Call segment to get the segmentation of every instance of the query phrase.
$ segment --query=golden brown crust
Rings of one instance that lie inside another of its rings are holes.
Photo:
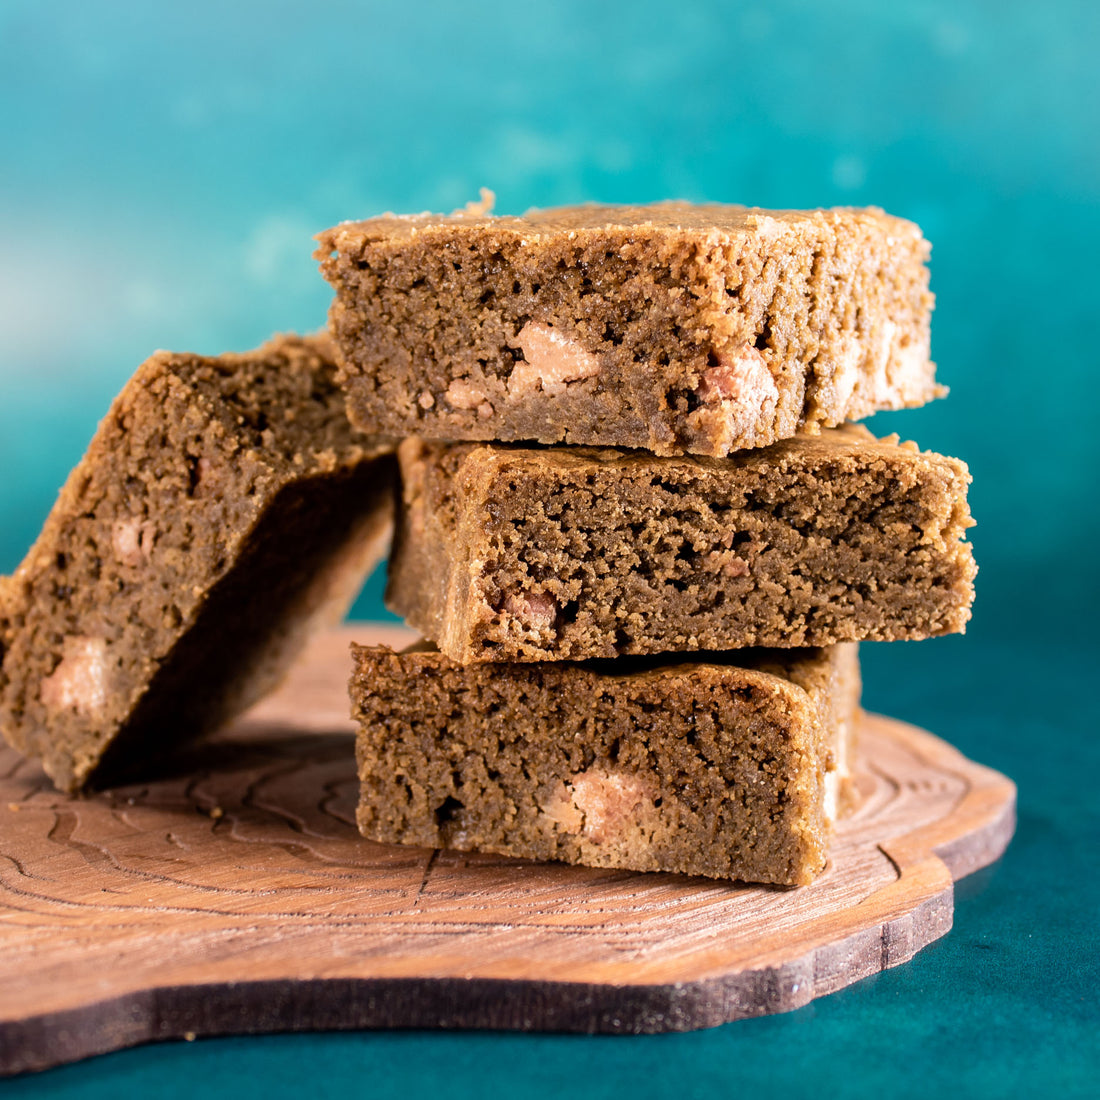
[[[348,251],[379,240],[404,240],[428,232],[453,232],[467,234],[485,231],[512,232],[531,242],[564,232],[600,232],[642,229],[671,236],[709,234],[728,239],[738,235],[749,237],[780,232],[779,226],[795,226],[820,221],[859,221],[897,236],[921,237],[916,225],[876,208],[836,208],[829,210],[774,210],[730,204],[698,204],[672,200],[644,205],[581,204],[576,206],[531,210],[521,216],[496,216],[486,213],[470,213],[401,215],[387,214],[368,219],[346,221],[318,236],[321,245]]]

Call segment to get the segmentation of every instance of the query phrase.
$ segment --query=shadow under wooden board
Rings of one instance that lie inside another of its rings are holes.
[[[902,961],[951,928],[952,882],[999,857],[1014,830],[1015,787],[1006,777],[968,760],[929,732],[869,714],[861,727],[860,808],[840,824],[829,868],[811,887],[780,889],[669,875],[609,871],[370,843],[357,836],[353,823],[357,791],[351,727],[345,715],[348,640],[406,642],[401,630],[353,626],[319,640],[282,690],[218,737],[190,748],[150,782],[72,800],[54,791],[37,765],[4,748],[0,760],[0,1073],[42,1068],[150,1040],[217,1034],[370,1027],[465,1027],[639,1033],[701,1028],[748,1016],[788,1010]]]

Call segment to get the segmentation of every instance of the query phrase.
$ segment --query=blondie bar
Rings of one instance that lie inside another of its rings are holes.
[[[0,730],[12,746],[38,757],[58,787],[70,790],[138,767],[176,740],[202,732],[233,715],[275,684],[313,626],[340,618],[369,569],[384,555],[391,524],[394,462],[348,424],[328,337],[280,337],[252,353],[214,358],[159,352],[143,364],[123,390],[65,485],[38,539],[14,575],[0,580]]]
[[[965,495],[969,475],[964,463],[891,440],[877,440],[862,426],[846,426],[724,458],[658,457],[639,452],[475,444],[441,445],[408,440],[399,447],[404,489],[386,597],[388,604],[455,661],[536,661],[758,646],[822,646],[844,641],[914,639],[963,630],[969,617],[976,566],[965,533],[971,522]]]
[[[587,206],[531,212],[523,217],[490,217],[479,210],[448,216],[386,216],[343,224],[318,235],[321,270],[336,290],[329,326],[341,347],[351,420],[393,436],[417,435],[437,441],[496,440],[644,448],[658,454],[723,455],[886,409],[923,404],[940,393],[929,356],[928,245],[915,225],[871,208],[796,212],[671,202],[639,207]]]
[[[606,662],[457,666],[437,652],[404,652],[353,646],[352,713],[358,723],[357,754],[361,791],[359,831],[376,841],[489,852],[529,858],[644,871],[664,871],[792,885],[810,882],[824,867],[858,712],[859,670],[854,644],[816,650],[748,652],[740,655],[709,655],[702,661],[672,663],[666,658]]]

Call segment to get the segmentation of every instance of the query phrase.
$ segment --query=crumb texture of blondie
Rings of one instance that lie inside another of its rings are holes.
[[[491,217],[478,210],[451,216],[382,217],[340,225],[319,235],[318,261],[336,293],[329,327],[342,349],[351,420],[398,438],[412,434],[433,441],[492,440],[643,448],[658,454],[724,455],[887,409],[920,405],[941,394],[929,355],[928,245],[916,225],[874,209],[768,211],[736,206],[663,203],[640,207],[590,206],[534,211],[522,217]]]
[[[889,439],[877,440],[863,426],[845,426],[722,459],[658,456],[612,450],[544,449],[478,444],[441,445],[408,440],[399,447],[403,488],[387,593],[387,604],[456,662],[570,660],[665,652],[829,645],[845,641],[917,639],[963,630],[970,615],[976,566],[965,532],[972,523],[965,496],[970,477],[964,463]]]
[[[35,544],[15,573],[0,580],[0,728],[11,745],[40,759],[58,788],[69,790],[134,772],[181,738],[195,736],[230,718],[274,686],[313,629],[340,620],[368,572],[385,554],[392,525],[393,456],[350,427],[335,376],[334,350],[328,337],[283,336],[251,353],[214,358],[159,352],[144,363],[116,399],[80,463],[71,473]]]
[[[663,871],[789,885],[809,883],[824,867],[858,708],[859,672],[855,645],[816,650],[744,653],[742,666],[723,654],[671,665],[647,658],[606,662],[458,666],[439,653],[353,646],[352,714],[359,726],[357,752],[361,797],[357,820],[362,835],[376,841],[500,854],[643,871]]]

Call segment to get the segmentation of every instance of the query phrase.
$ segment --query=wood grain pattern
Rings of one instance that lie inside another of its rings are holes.
[[[861,730],[860,809],[839,829],[830,866],[812,887],[782,889],[376,845],[360,838],[353,827],[357,787],[345,692],[348,640],[403,642],[404,631],[359,627],[322,638],[282,690],[220,736],[183,753],[150,782],[73,800],[55,792],[37,766],[5,748],[0,764],[0,1073],[39,1068],[158,1038],[277,1030],[393,1026],[477,1027],[639,1033],[704,1027],[746,1016],[788,1010],[907,958],[951,927],[953,881],[998,857],[1014,831],[1013,783],[920,729],[868,715]]]

